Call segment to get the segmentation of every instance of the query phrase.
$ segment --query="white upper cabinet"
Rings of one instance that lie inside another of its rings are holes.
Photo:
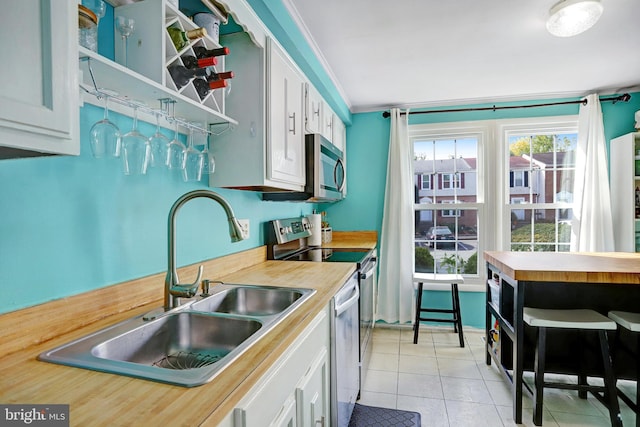
[[[323,123],[322,118],[322,112],[324,100],[314,86],[307,82],[305,84],[305,127],[306,133],[310,134],[321,133]]]
[[[327,140],[332,141],[333,135],[333,126],[334,114],[332,109],[325,103],[323,106],[322,123],[323,123],[322,128],[320,132]]]
[[[344,124],[337,115],[333,112],[332,129],[332,136],[331,140],[334,145],[346,155],[346,128]]]
[[[304,81],[302,76],[294,67],[291,61],[281,48],[271,39],[268,42],[268,66],[267,70],[268,78],[267,96],[269,101],[268,116],[268,169],[269,179],[304,186],[305,180],[303,110],[303,89]]]
[[[53,0],[22,0],[3,2],[3,16],[0,28],[0,56],[5,58],[5,66],[0,68],[0,158],[22,157],[52,154],[79,155],[78,122],[77,2]]]
[[[254,40],[263,38],[245,33],[235,33],[223,37],[223,44],[229,47],[231,52],[227,59],[227,68],[235,72],[231,94],[226,99],[227,112],[238,119],[238,124],[227,130],[221,129],[219,136],[213,136],[210,149],[216,159],[216,171],[210,178],[210,186],[263,191],[303,191],[306,179],[304,159],[303,82],[302,76],[289,58],[273,40],[265,38],[264,47]]]

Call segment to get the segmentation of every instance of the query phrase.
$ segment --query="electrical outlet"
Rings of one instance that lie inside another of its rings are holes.
[[[242,231],[242,235],[244,239],[248,239],[250,236],[250,223],[249,219],[238,219],[238,223],[240,226]]]

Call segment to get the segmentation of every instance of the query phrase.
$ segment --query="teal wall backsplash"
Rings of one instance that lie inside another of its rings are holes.
[[[14,310],[159,272],[165,271],[167,266],[167,218],[170,207],[180,195],[197,188],[207,188],[206,178],[200,183],[184,183],[180,174],[164,169],[150,169],[148,175],[137,177],[123,175],[120,160],[96,159],[92,157],[89,142],[89,130],[93,123],[102,118],[103,109],[86,104],[80,111],[81,156],[76,157],[58,156],[0,161],[0,293],[0,313]],[[259,193],[214,188],[231,203],[237,217],[251,219],[250,239],[237,243],[230,243],[226,218],[221,207],[209,200],[197,199],[189,202],[177,214],[177,257],[180,266],[264,245],[264,222],[277,218],[309,214],[313,208],[313,204],[263,202]],[[131,118],[113,113],[109,116],[124,133],[131,128]],[[152,134],[156,127],[142,122],[139,129],[146,135]],[[216,271],[205,271],[205,277],[215,279]],[[158,283],[158,297],[162,295],[164,283]],[[172,132],[166,131],[167,136],[172,137]]]

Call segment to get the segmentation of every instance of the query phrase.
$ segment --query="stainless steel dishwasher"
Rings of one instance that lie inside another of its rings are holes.
[[[331,398],[331,426],[344,427],[348,426],[359,391],[359,382],[360,378],[359,365],[359,288],[358,273],[355,273],[336,294],[332,300],[331,307]]]

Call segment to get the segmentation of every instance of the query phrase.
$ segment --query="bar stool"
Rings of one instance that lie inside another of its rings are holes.
[[[417,345],[420,320],[424,321],[450,323],[454,323],[454,331],[459,337],[460,347],[464,347],[464,340],[460,308],[458,289],[458,283],[464,283],[463,277],[457,274],[414,273],[413,282],[418,284],[415,308],[414,336],[413,343]],[[452,304],[452,309],[422,308],[422,301],[423,283],[432,283],[447,284],[451,286]],[[452,318],[425,318],[421,317],[421,313],[438,313],[453,314]]]
[[[590,392],[599,400],[608,406],[611,424],[613,426],[622,426],[619,407],[616,392],[616,382],[612,367],[606,330],[616,330],[616,323],[608,318],[592,310],[582,309],[573,309],[561,310],[524,307],[523,312],[523,319],[526,324],[536,328],[536,342],[534,368],[534,381],[535,385],[533,422],[538,426],[542,426],[543,392],[545,387],[553,388],[578,390],[580,397],[586,397],[586,391]],[[586,373],[582,372],[578,375],[578,384],[571,384],[548,382],[544,382],[545,367],[546,337],[547,329],[561,329],[590,330],[598,333],[601,353],[604,370],[604,387],[587,384]],[[604,392],[604,399],[597,393]],[[603,401],[608,398],[608,402]]]
[[[616,322],[616,323],[634,334],[636,340],[637,352],[640,352],[640,313],[617,311],[610,311],[607,316]],[[640,400],[640,354],[635,354],[636,367],[636,402],[632,402],[634,401],[618,387],[617,390],[619,397],[636,413],[636,427],[640,427],[640,418],[638,414],[640,407],[638,403]],[[614,343],[614,350],[620,345],[619,335],[620,329],[616,330],[616,339]],[[619,347],[632,354],[634,354],[632,350],[625,346],[621,346]]]

